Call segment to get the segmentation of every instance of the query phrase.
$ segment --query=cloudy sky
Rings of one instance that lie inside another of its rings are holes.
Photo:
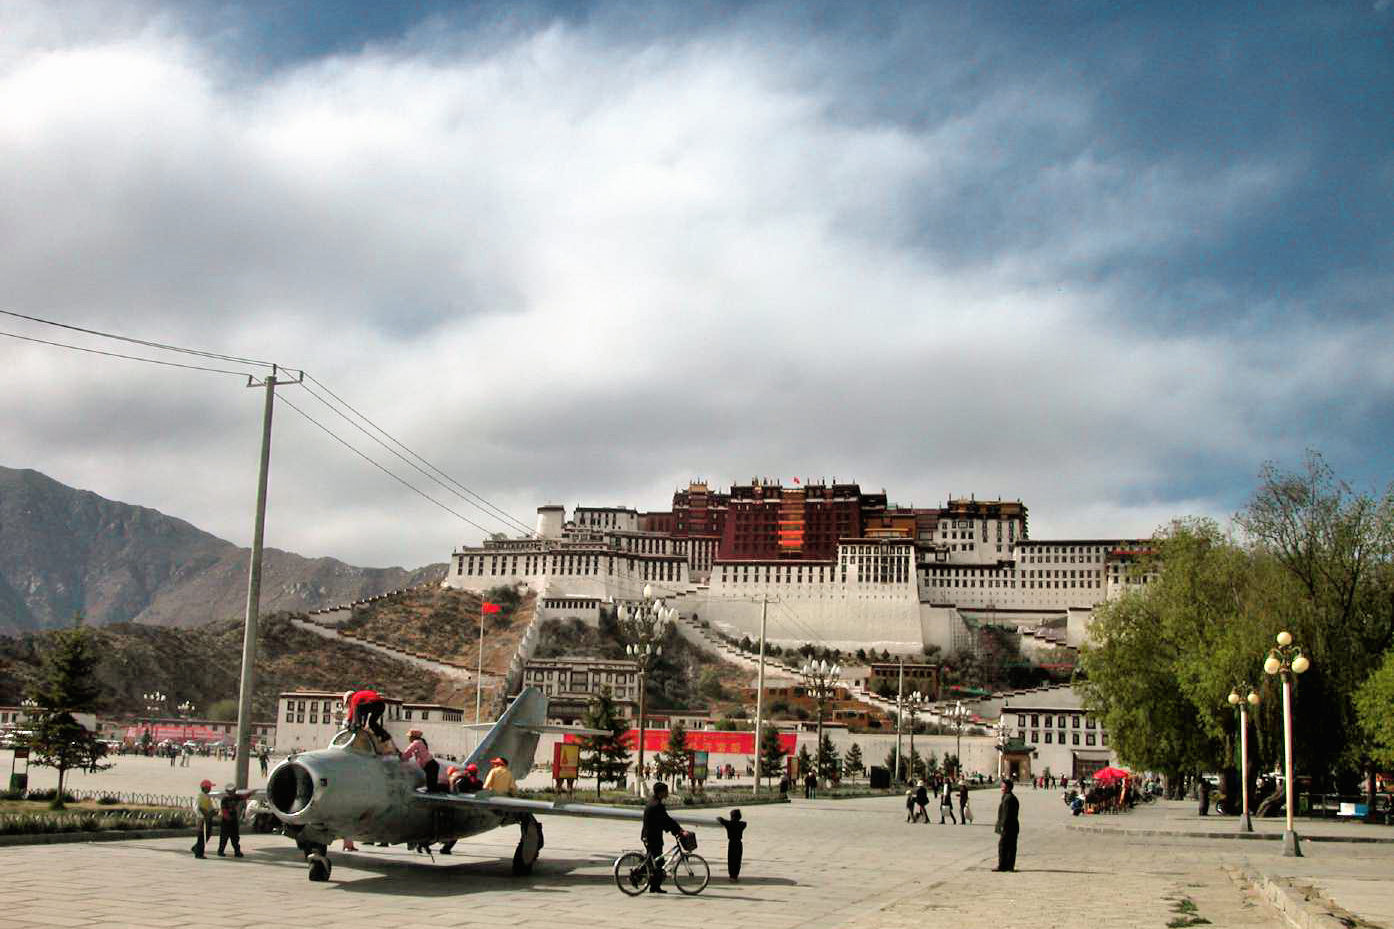
[[[1188,4],[295,3],[0,3],[0,310],[302,369],[446,473],[527,524],[541,502],[663,508],[687,480],[854,479],[904,505],[939,506],[950,494],[1025,500],[1036,537],[1144,535],[1174,515],[1228,515],[1243,504],[1264,461],[1295,465],[1310,446],[1360,488],[1387,483],[1394,422],[1394,3]],[[262,396],[237,376],[163,368],[0,337],[0,461],[128,502],[155,507],[243,545],[250,539]],[[277,406],[267,544],[374,566],[434,562],[482,533],[395,482],[285,405]],[[387,454],[303,388],[283,388],[283,399],[489,531],[505,527]],[[0,332],[241,371],[258,369],[110,341],[3,316]]]

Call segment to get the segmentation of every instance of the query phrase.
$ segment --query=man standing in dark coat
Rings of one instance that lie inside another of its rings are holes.
[[[995,831],[1000,836],[998,846],[998,865],[993,871],[1010,872],[1015,870],[1015,863],[1019,830],[1019,802],[1013,792],[1013,783],[1009,778],[1002,781],[1002,797],[999,807]]]
[[[654,784],[650,799],[644,809],[641,834],[641,840],[653,864],[650,873],[649,893],[666,893],[661,887],[664,875],[663,844],[665,831],[677,837],[681,836],[682,830],[678,823],[669,815],[663,802],[668,793],[667,785],[661,781]]]
[[[1208,781],[1203,776],[1198,784],[1199,806],[1199,815],[1204,816],[1208,815],[1208,811],[1210,804],[1210,795],[1211,789]]]

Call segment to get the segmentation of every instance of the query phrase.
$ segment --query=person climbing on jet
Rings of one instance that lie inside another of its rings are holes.
[[[423,771],[425,775],[426,787],[427,792],[435,792],[439,790],[438,781],[439,763],[432,755],[421,729],[413,728],[408,733],[409,744],[406,750],[401,755],[402,760],[415,762]]]
[[[346,712],[345,723],[350,730],[366,728],[381,742],[391,742],[391,735],[381,726],[386,707],[385,702],[376,690],[361,689],[347,691],[343,697]]]

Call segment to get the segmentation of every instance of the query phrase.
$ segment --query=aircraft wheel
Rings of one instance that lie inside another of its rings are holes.
[[[332,873],[332,865],[327,857],[318,853],[312,853],[308,858],[310,865],[309,880],[313,882],[321,882],[328,881]]]
[[[525,876],[530,874],[543,846],[543,836],[541,826],[534,818],[530,817],[520,824],[522,834],[513,858],[512,869],[513,876]]]

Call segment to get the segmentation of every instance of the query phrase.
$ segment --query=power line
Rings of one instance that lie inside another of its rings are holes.
[[[489,530],[448,506],[432,497],[355,447],[304,411],[282,396],[282,402],[345,447],[413,492],[445,511],[488,535]]]
[[[533,532],[532,528],[509,514],[440,469],[387,432],[337,394],[321,381],[307,373],[306,379],[311,381],[341,405],[382,436],[445,480],[459,488],[455,490],[390,448],[388,449],[421,473],[472,505],[486,512],[491,516],[529,535]],[[335,409],[336,413],[384,447],[388,446],[339,410]],[[334,406],[307,387],[306,390],[333,410]]]
[[[69,330],[144,346],[195,355],[225,361],[269,367],[273,366],[272,362],[193,349],[86,328],[8,310],[0,309],[0,314]]]
[[[193,370],[232,375],[243,377],[250,376],[248,372],[223,369],[179,363],[94,349],[22,335],[0,330],[0,335],[16,339],[80,352],[189,370]]]

